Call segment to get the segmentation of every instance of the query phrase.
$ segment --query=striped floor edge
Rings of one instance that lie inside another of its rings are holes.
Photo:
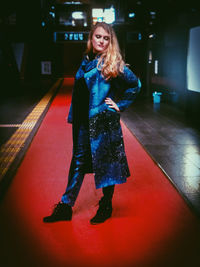
[[[50,89],[39,102],[35,107],[29,114],[21,124],[17,124],[1,125],[1,127],[15,127],[17,128],[13,135],[11,136],[9,140],[0,147],[0,184],[3,179],[7,173],[10,167],[14,161],[21,150],[23,149],[28,138],[36,125],[49,104],[52,100],[57,90],[61,85],[63,80],[62,78],[59,78],[52,86]]]

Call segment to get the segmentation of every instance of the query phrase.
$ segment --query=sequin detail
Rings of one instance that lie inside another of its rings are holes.
[[[95,173],[95,182],[97,188],[103,187],[115,184],[120,184],[126,182],[126,178],[130,176],[127,160],[124,148],[124,144],[120,122],[120,116],[118,112],[106,110],[89,119],[90,146],[91,144],[92,159],[93,169]]]

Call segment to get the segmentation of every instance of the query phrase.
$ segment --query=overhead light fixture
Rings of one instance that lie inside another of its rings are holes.
[[[129,13],[128,17],[129,15],[129,18],[134,18],[135,17],[135,13],[134,12],[130,12],[132,13]]]
[[[64,2],[64,4],[71,5],[81,5],[83,3],[76,1],[78,2],[74,1],[66,1],[68,2]]]
[[[115,10],[112,6],[111,8],[107,9],[104,10],[104,21],[109,24],[112,24],[115,20]]]
[[[149,37],[150,38],[154,38],[155,35],[154,34],[150,34]]]
[[[75,19],[84,19],[83,12],[81,11],[75,11],[73,12],[72,13],[72,18]]]
[[[92,17],[103,17],[103,9],[99,8],[93,8],[92,11]]]
[[[55,17],[55,13],[53,12],[49,12],[49,16],[50,14],[54,19]]]
[[[93,23],[95,24],[97,22],[103,22],[103,21],[109,24],[112,24],[115,20],[115,10],[112,6],[111,8],[105,9],[104,10],[100,8],[96,8],[92,9],[92,13]]]

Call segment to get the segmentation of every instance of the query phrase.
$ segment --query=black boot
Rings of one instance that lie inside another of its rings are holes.
[[[105,197],[101,197],[103,198],[99,201],[99,207],[96,214],[90,221],[91,224],[97,224],[105,222],[107,219],[111,217],[112,213],[112,200],[110,199],[105,199]]]
[[[72,217],[72,207],[67,204],[60,202],[57,204],[56,204],[54,209],[51,215],[43,218],[43,222],[49,223],[53,222],[67,220],[65,221],[70,221]]]

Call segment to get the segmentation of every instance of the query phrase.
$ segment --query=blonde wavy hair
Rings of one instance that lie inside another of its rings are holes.
[[[104,22],[97,22],[92,28],[89,34],[89,36],[87,44],[86,54],[90,54],[93,50],[92,42],[92,38],[95,31],[98,27],[102,27],[108,34],[110,39],[108,47],[100,56],[98,60],[97,68],[102,71],[101,72],[101,73],[106,80],[117,77],[120,73],[123,73],[124,65],[125,67],[125,62],[123,61],[117,38],[115,33],[112,27]]]

